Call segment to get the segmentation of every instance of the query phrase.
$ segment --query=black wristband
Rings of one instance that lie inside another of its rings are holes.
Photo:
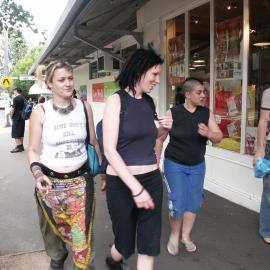
[[[30,168],[31,172],[33,172],[32,168],[35,166],[39,166],[41,169],[41,163],[37,162],[33,162],[30,164]]]
[[[144,189],[143,185],[141,190],[138,194],[132,195],[133,197],[137,197],[141,195],[143,193]]]

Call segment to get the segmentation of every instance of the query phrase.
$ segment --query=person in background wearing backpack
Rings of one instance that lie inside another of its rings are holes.
[[[73,67],[65,62],[58,60],[49,64],[46,70],[45,82],[53,95],[51,99],[36,106],[31,115],[29,129],[29,146],[28,157],[31,170],[35,179],[36,187],[35,192],[40,223],[40,227],[42,234],[47,255],[51,258],[50,265],[50,270],[63,270],[65,261],[68,255],[67,243],[70,247],[72,252],[73,269],[84,269],[91,270],[95,269],[93,262],[95,252],[93,238],[94,211],[95,207],[94,184],[92,174],[88,167],[86,146],[87,128],[89,127],[90,137],[89,141],[95,148],[101,164],[101,157],[95,133],[93,116],[91,107],[88,103],[72,97],[73,89]],[[43,144],[42,152],[40,153],[41,144]],[[86,121],[88,118],[88,126]]]
[[[108,98],[103,117],[103,132],[104,152],[109,164],[106,171],[106,186],[107,204],[112,223],[115,240],[111,250],[111,256],[106,257],[106,264],[110,270],[123,270],[123,260],[131,256],[134,252],[136,242],[138,251],[137,270],[152,270],[154,266],[154,257],[160,254],[161,219],[162,197],[163,192],[162,177],[158,166],[154,148],[158,134],[154,120],[155,116],[149,103],[147,93],[151,92],[160,81],[161,66],[163,61],[154,51],[140,48],[136,50],[124,65],[117,79],[119,83],[121,93],[126,96],[127,105],[124,114],[121,116],[122,108],[120,93],[114,94]],[[172,120],[162,117],[159,122],[166,128],[170,128]]]
[[[12,121],[12,125],[11,136],[15,139],[16,147],[9,152],[14,153],[16,153],[24,151],[23,140],[24,140],[25,124],[25,120],[22,119],[21,114],[23,110],[24,106],[25,99],[22,95],[22,89],[18,87],[14,89],[14,96],[13,103],[10,114],[11,116]]]
[[[168,199],[169,219],[171,227],[171,233],[167,245],[167,251],[174,256],[179,253],[179,241],[187,252],[195,252],[197,248],[195,244],[191,241],[190,235],[198,212],[202,204],[203,198],[203,188],[205,172],[205,158],[206,144],[208,140],[215,144],[220,142],[223,136],[221,131],[217,124],[213,113],[208,108],[204,107],[205,97],[205,89],[203,84],[198,78],[187,78],[182,86],[182,90],[185,95],[185,102],[170,109],[166,114],[172,117],[173,121],[172,129],[163,134],[158,140],[156,150],[158,161],[160,158],[163,143],[169,133],[170,139],[165,151],[164,172],[168,194]]]

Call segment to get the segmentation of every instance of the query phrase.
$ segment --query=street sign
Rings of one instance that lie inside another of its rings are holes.
[[[24,80],[32,80],[32,81],[36,79],[35,76],[24,75],[20,75],[19,77],[19,81],[20,79],[21,81]]]
[[[1,78],[0,83],[1,84],[3,88],[8,89],[13,83],[12,78],[8,76],[5,76]]]

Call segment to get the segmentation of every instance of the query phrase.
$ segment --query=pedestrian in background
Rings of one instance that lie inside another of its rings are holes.
[[[77,97],[77,93],[76,89],[73,89],[73,98],[77,98],[75,99],[79,98]]]
[[[214,143],[219,143],[222,138],[222,133],[215,121],[213,113],[207,108],[202,106],[205,100],[205,90],[202,82],[195,78],[187,78],[183,84],[182,89],[185,95],[185,102],[171,109],[167,113],[168,116],[172,117],[173,125],[171,130],[158,139],[157,148],[157,156],[160,158],[163,143],[169,133],[170,135],[170,140],[165,152],[164,169],[164,173],[167,183],[169,216],[171,231],[168,242],[167,247],[168,252],[172,255],[177,255],[179,251],[179,241],[185,247],[186,251],[191,252],[196,251],[197,247],[191,240],[190,235],[198,212],[202,204],[203,196],[203,188],[205,172],[205,158],[206,144],[208,140]]]
[[[23,144],[24,140],[25,124],[25,120],[22,119],[21,115],[24,107],[25,99],[22,95],[22,89],[18,87],[14,89],[14,95],[13,102],[10,114],[11,115],[12,123],[11,137],[15,139],[16,147],[9,152],[14,153],[16,153],[24,151],[24,147]]]
[[[260,117],[258,126],[257,131],[257,151],[254,157],[253,163],[255,164],[256,160],[260,157],[264,157],[266,159],[270,160],[270,134],[268,129],[270,124],[269,120],[270,114],[270,88],[267,88],[263,93],[261,104]],[[260,212],[260,219],[259,232],[265,243],[270,244],[270,173],[267,173],[263,178],[263,189],[261,201]]]
[[[122,92],[110,96],[105,107],[103,122],[103,138],[105,155],[109,163],[106,173],[106,181],[107,203],[111,219],[114,236],[114,243],[111,249],[111,257],[106,257],[106,264],[110,270],[123,270],[122,260],[130,257],[134,252],[136,242],[138,251],[137,270],[152,270],[154,266],[154,257],[160,253],[161,218],[162,196],[162,178],[158,167],[154,149],[157,136],[154,113],[148,101],[151,97],[145,95],[151,92],[160,81],[160,73],[163,60],[152,50],[138,49],[124,65],[117,79]],[[120,100],[121,93],[127,105],[125,112],[120,116],[123,104]],[[160,121],[163,125],[164,118]]]
[[[3,91],[3,92],[1,96],[3,98],[4,102],[5,121],[4,127],[9,127],[11,126],[10,121],[11,102],[11,99],[7,90]]]
[[[66,62],[56,61],[49,64],[46,70],[45,82],[52,93],[52,99],[38,105],[31,115],[29,131],[29,147],[28,156],[30,167],[36,182],[36,188],[35,192],[41,230],[47,255],[51,258],[50,270],[63,270],[65,260],[68,255],[67,244],[71,247],[74,269],[94,269],[93,260],[95,251],[93,244],[93,229],[95,204],[94,193],[94,184],[92,175],[88,168],[86,147],[85,143],[87,134],[86,118],[85,116],[83,102],[72,97],[73,89],[73,67]],[[101,157],[96,137],[91,106],[85,102],[89,122],[90,142],[95,148],[101,162]],[[41,144],[43,146],[41,154],[40,152]]]
[[[45,97],[44,96],[40,96],[38,99],[38,104],[46,102],[45,101]]]

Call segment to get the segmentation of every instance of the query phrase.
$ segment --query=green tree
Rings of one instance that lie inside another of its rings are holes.
[[[38,46],[29,50],[23,58],[18,61],[13,70],[11,74],[12,77],[18,77],[21,75],[26,75],[29,73],[28,72],[36,59],[42,48],[42,46]],[[18,87],[22,88],[23,92],[23,94],[27,99],[28,97],[28,93],[29,89],[34,83],[34,81],[25,81],[15,80],[14,85],[13,83],[13,88]]]
[[[18,36],[16,37],[15,35],[11,37],[9,41],[9,55],[13,68],[16,64],[16,63],[25,56],[28,50],[28,46],[24,36]]]
[[[9,38],[10,37],[15,34],[21,36],[22,34],[21,30],[23,26],[30,28],[33,32],[37,33],[38,32],[33,22],[34,18],[28,11],[24,10],[22,6],[21,5],[17,5],[15,1],[13,0],[0,0],[0,34],[5,30],[7,30],[9,34]]]

